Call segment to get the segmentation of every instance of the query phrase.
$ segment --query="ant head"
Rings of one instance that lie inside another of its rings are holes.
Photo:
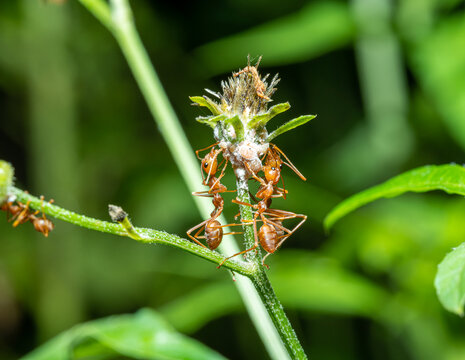
[[[218,151],[216,149],[216,151],[212,149],[212,151],[205,156],[202,161],[202,168],[205,172],[211,176],[216,174],[218,166],[217,155],[218,155]]]
[[[53,230],[54,228],[54,224],[49,220],[45,218],[46,219],[37,219],[37,221],[34,221],[33,224],[36,231],[40,232],[45,236],[47,237],[49,232]]]
[[[270,165],[268,164],[263,167],[263,171],[267,182],[271,182],[274,186],[275,185],[279,182],[281,169],[281,165],[276,166],[278,165],[274,163]]]
[[[283,162],[278,152],[272,147],[270,147],[267,152],[267,156],[266,158],[265,165],[281,169],[282,167]]]

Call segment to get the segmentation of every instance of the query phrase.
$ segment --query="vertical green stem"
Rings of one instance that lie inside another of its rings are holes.
[[[262,253],[259,245],[257,253],[254,250],[248,253],[249,260],[256,264],[256,270],[252,278],[252,281],[259,294],[262,301],[275,326],[289,353],[293,359],[307,359],[306,355],[300,343],[290,322],[286,315],[282,306],[277,297],[261,263]],[[247,181],[239,180],[237,182],[238,196],[239,200],[246,203],[251,203]],[[253,247],[255,243],[255,239],[253,226],[244,226],[245,247],[249,248]],[[241,219],[251,221],[253,217],[252,207],[240,205]]]

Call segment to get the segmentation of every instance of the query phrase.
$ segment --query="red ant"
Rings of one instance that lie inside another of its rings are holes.
[[[265,178],[268,183],[272,183],[275,187],[281,178],[283,184],[283,188],[276,188],[277,193],[283,193],[283,198],[286,199],[287,190],[285,191],[284,181],[280,173],[282,168],[283,164],[287,166],[292,170],[304,181],[306,181],[306,179],[300,172],[292,163],[282,150],[275,145],[270,143],[267,151],[264,157],[266,157],[265,164],[262,168]],[[250,169],[247,163],[245,164],[251,175]],[[283,161],[280,155],[284,157],[287,162]]]
[[[250,57],[248,63],[249,64],[245,68],[238,72],[233,74],[234,78],[244,73],[248,73],[252,76],[257,96],[258,96],[263,99],[268,101],[272,100],[267,96],[265,95],[266,87],[264,83],[261,79],[257,69],[262,58],[261,56],[260,56],[255,66],[251,66],[250,63]]]
[[[196,154],[201,161],[202,175],[203,179],[202,184],[209,187],[209,190],[200,192],[194,192],[193,195],[204,197],[213,197],[212,202],[215,208],[208,219],[195,226],[187,231],[187,235],[198,244],[205,247],[198,239],[205,239],[209,248],[213,250],[217,248],[221,242],[224,235],[237,234],[241,232],[231,232],[224,234],[222,228],[229,226],[237,226],[242,224],[233,224],[221,225],[217,219],[223,211],[224,205],[224,200],[220,194],[226,192],[235,192],[227,189],[220,181],[224,174],[227,164],[227,160],[218,178],[215,176],[222,163],[218,165],[217,158],[222,149],[215,149],[216,143],[208,147],[197,151]],[[203,159],[199,157],[199,152],[211,148],[212,149]],[[207,177],[203,178],[203,171],[207,172]],[[204,231],[204,236],[198,236],[203,229]],[[192,236],[191,233],[197,229],[199,230]]]
[[[268,267],[264,262],[267,257],[278,249],[286,239],[292,235],[307,219],[306,215],[275,209],[270,209],[272,198],[281,197],[285,198],[287,193],[284,187],[283,181],[283,188],[276,187],[279,182],[282,164],[289,166],[300,177],[305,180],[305,178],[290,161],[287,157],[276,145],[271,144],[267,152],[265,164],[262,169],[266,179],[259,178],[250,168],[247,162],[243,162],[246,168],[253,178],[261,184],[256,196],[260,201],[254,205],[237,200],[233,200],[234,203],[251,207],[256,209],[253,220],[245,222],[253,222],[255,242],[253,247],[233,255],[225,259],[220,266],[227,260],[238,255],[246,253],[257,248],[259,243],[268,254],[263,257],[262,261],[262,265]],[[302,219],[291,231],[282,225],[282,220],[300,218]],[[263,223],[258,232],[256,224],[258,220],[258,215]],[[279,154],[283,155],[288,162],[283,162]],[[272,216],[273,220],[268,219],[265,215]]]
[[[195,151],[197,158],[201,160],[201,164],[202,184],[209,187],[208,191],[197,192],[193,193],[194,195],[201,196],[206,193],[211,194],[226,192],[229,192],[225,186],[220,183],[221,178],[224,176],[225,170],[227,166],[228,160],[223,160],[226,162],[218,178],[214,177],[216,173],[223,162],[219,164],[217,159],[219,154],[222,153],[223,149],[217,149],[213,148],[219,143],[216,143],[206,148]],[[199,152],[209,149],[212,148],[210,152],[203,158],[199,157]],[[206,179],[204,176],[204,171],[207,175]]]
[[[9,197],[7,201],[1,205],[1,210],[6,212],[8,217],[8,212],[13,216],[8,220],[13,222],[13,228],[28,221],[31,221],[36,231],[40,232],[46,237],[48,237],[49,232],[54,229],[54,224],[50,220],[46,218],[45,213],[42,213],[42,217],[35,216],[41,212],[37,210],[33,214],[29,207],[30,200],[25,204],[18,201],[15,202],[15,197]],[[41,196],[41,200],[44,200],[43,196]],[[54,202],[51,199],[49,203]]]
[[[254,205],[240,201],[236,199],[231,201],[237,204],[251,207],[256,210],[253,220],[243,222],[245,223],[253,223],[254,229],[254,235],[255,241],[254,245],[250,248],[235,254],[223,260],[219,267],[227,260],[238,255],[243,254],[256,249],[258,247],[259,243],[268,254],[263,257],[262,261],[262,265],[268,267],[264,262],[267,257],[278,249],[286,239],[292,235],[306,220],[308,216],[301,214],[297,214],[292,212],[276,209],[270,209],[271,201],[273,194],[272,190],[260,193],[264,198]],[[282,225],[282,220],[300,218],[302,219],[291,231]],[[258,232],[256,224],[258,220],[258,215],[263,223]],[[273,218],[273,220],[268,219],[265,215]],[[258,192],[256,197],[259,197]]]

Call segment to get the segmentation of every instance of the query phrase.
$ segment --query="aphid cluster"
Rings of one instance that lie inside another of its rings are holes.
[[[267,141],[268,134],[264,126],[278,111],[272,109],[266,110],[279,79],[275,76],[269,86],[266,82],[266,77],[261,78],[257,68],[261,57],[255,66],[250,66],[250,58],[247,66],[233,75],[228,82],[222,82],[223,94],[208,92],[220,99],[219,105],[207,97],[190,98],[199,105],[208,107],[213,113],[213,117],[197,119],[214,127],[214,132],[217,142],[207,148],[196,151],[197,157],[201,160],[202,182],[209,190],[194,193],[194,195],[212,197],[214,209],[209,218],[188,231],[187,235],[198,244],[204,246],[199,240],[204,239],[211,250],[218,247],[224,235],[233,234],[238,232],[223,234],[223,228],[229,226],[253,226],[255,242],[253,246],[225,259],[220,265],[230,258],[256,250],[259,245],[267,252],[261,262],[265,266],[265,259],[276,251],[306,220],[308,216],[270,207],[272,199],[281,197],[285,199],[288,192],[285,188],[281,175],[282,164],[288,166],[305,182],[304,177],[277,146]],[[228,190],[221,182],[229,162],[232,166],[238,180],[239,188],[251,178],[259,182],[259,188],[254,197],[251,193],[254,204],[243,202],[238,199],[232,199],[233,203],[252,208],[254,212],[252,220],[223,225],[217,219],[223,210],[224,200],[221,194],[235,191]],[[291,219],[301,219],[293,228],[284,227],[283,222]],[[280,107],[280,112],[289,109],[289,104],[281,104],[274,108]],[[202,158],[199,156],[199,152],[211,148],[210,152]],[[221,153],[223,159],[220,164],[218,158]],[[282,187],[278,186],[281,179]],[[262,223],[258,229],[258,222]]]
[[[37,216],[41,211],[34,211],[29,208],[30,200],[25,204],[21,202],[16,200],[15,196],[10,196],[1,206],[1,210],[6,212],[8,221],[13,222],[13,228],[19,225],[27,222],[31,222],[34,226],[35,230],[41,233],[46,237],[48,237],[49,232],[54,229],[54,224],[48,219],[46,217],[44,213],[42,213],[42,216]],[[44,199],[41,195],[41,200],[44,201]],[[53,199],[49,202],[52,203]]]

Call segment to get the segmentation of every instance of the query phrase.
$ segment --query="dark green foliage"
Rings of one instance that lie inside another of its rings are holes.
[[[277,104],[289,101],[293,107],[266,124],[269,132],[301,114],[318,113],[318,120],[274,140],[308,179],[304,184],[285,166],[282,171],[289,199],[272,201],[274,207],[310,215],[306,224],[270,260],[268,274],[310,358],[319,359],[445,360],[462,359],[465,347],[463,319],[446,315],[433,286],[438,264],[449,253],[441,266],[436,283],[440,298],[450,311],[462,311],[460,244],[465,240],[464,216],[465,206],[462,196],[449,196],[438,191],[428,194],[407,194],[388,201],[378,201],[344,218],[327,237],[323,229],[323,219],[342,199],[426,164],[464,163],[463,103],[464,71],[463,1],[404,1],[376,1],[369,8],[360,1],[346,2],[249,1],[217,2],[214,7],[202,2],[185,3],[131,1],[139,31],[194,150],[213,144],[212,130],[194,120],[200,115],[205,123],[216,121],[204,97],[191,99],[202,106],[190,106],[189,94],[204,94],[203,88],[219,91],[219,81],[246,65],[246,57],[263,55],[260,73],[280,73],[281,82],[273,99]],[[15,165],[16,186],[54,199],[61,205],[96,218],[107,219],[107,203],[118,203],[129,213],[134,224],[180,234],[201,221],[188,192],[114,39],[79,3],[70,1],[58,6],[49,1],[25,1],[0,4],[0,157]],[[0,359],[15,360],[71,326],[145,307],[157,309],[172,325],[229,358],[256,359],[268,357],[226,271],[217,271],[212,264],[167,247],[142,245],[130,240],[84,230],[57,221],[55,231],[46,240],[25,224],[13,229],[10,222],[0,221]],[[106,350],[92,336],[81,343],[89,352]],[[237,210],[227,199],[225,213],[231,222]],[[233,190],[233,180],[228,173],[224,183]],[[108,357],[122,358],[107,345]],[[461,169],[461,165],[444,165],[446,169]]]

